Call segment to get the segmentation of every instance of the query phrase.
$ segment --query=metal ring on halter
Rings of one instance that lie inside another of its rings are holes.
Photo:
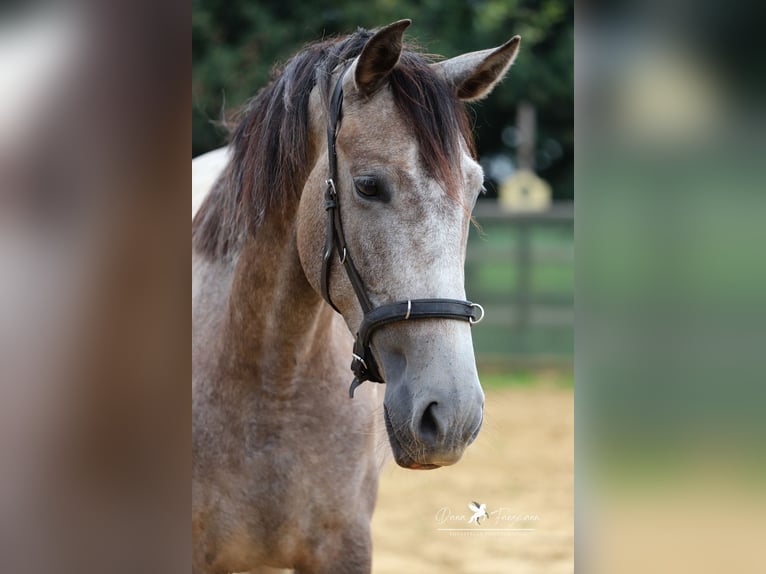
[[[411,312],[411,300],[408,300],[407,303],[407,310],[404,320],[408,320],[410,316]]]
[[[347,252],[347,250],[344,246],[342,256],[339,256],[339,260],[340,264],[344,264],[346,260]]]
[[[331,188],[331,194],[333,195],[337,195],[337,192],[335,186],[334,180],[332,178],[328,178],[325,183]]]
[[[352,353],[353,358],[359,361],[365,370],[368,370],[368,368],[363,358],[358,355],[354,353]]]
[[[479,304],[475,303],[472,303],[471,306],[472,308],[476,308],[480,310],[481,312],[481,316],[477,319],[472,318],[474,317],[469,317],[469,323],[472,325],[476,324],[480,322],[484,319],[485,315],[485,311],[483,307]]]

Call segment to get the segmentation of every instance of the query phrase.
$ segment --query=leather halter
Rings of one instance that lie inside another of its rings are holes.
[[[371,338],[374,331],[390,323],[420,319],[442,318],[468,321],[471,325],[483,320],[484,310],[480,305],[468,301],[449,299],[417,299],[397,302],[374,307],[366,291],[361,277],[348,250],[343,230],[337,186],[337,152],[336,145],[337,133],[342,116],[343,90],[342,85],[349,63],[341,71],[332,93],[327,130],[329,177],[326,181],[325,200],[325,209],[327,213],[325,246],[322,267],[321,288],[323,297],[337,313],[341,313],[330,297],[330,267],[333,253],[337,252],[364,314],[353,348],[351,368],[355,376],[349,390],[349,396],[353,398],[355,389],[365,381],[385,383],[370,347]]]

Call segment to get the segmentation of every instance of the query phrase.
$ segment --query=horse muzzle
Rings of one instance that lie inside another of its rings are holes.
[[[430,337],[429,345],[422,344],[435,325],[424,321],[418,325],[395,327],[376,340],[376,353],[385,372],[387,382],[384,403],[384,420],[396,463],[406,468],[428,469],[454,464],[461,458],[465,448],[476,439],[483,421],[484,394],[478,381],[470,338],[457,342],[458,332],[446,333],[443,342]],[[450,321],[443,321],[447,331],[459,331],[459,326]]]

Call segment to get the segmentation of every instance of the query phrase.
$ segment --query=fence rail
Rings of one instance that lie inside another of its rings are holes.
[[[472,229],[469,238],[466,268],[466,283],[469,298],[482,303],[487,311],[487,319],[473,331],[478,361],[481,366],[502,368],[523,365],[552,365],[571,366],[573,359],[574,335],[574,309],[573,305],[574,261],[573,236],[574,209],[571,203],[556,203],[547,211],[535,213],[510,213],[503,211],[495,201],[479,201],[473,213],[481,229]]]

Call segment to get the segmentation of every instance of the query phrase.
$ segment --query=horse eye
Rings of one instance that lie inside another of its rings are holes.
[[[377,182],[375,178],[370,176],[362,176],[360,177],[354,178],[354,182],[356,190],[361,196],[369,198],[375,197],[378,195]]]

